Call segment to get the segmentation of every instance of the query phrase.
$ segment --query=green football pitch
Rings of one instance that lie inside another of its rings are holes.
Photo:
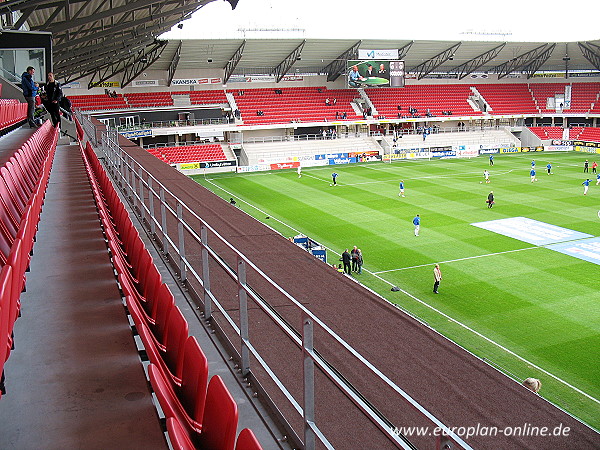
[[[222,198],[235,197],[237,206],[287,237],[303,233],[327,247],[328,262],[337,264],[340,252],[355,245],[361,249],[364,259],[363,274],[352,274],[362,283],[513,378],[535,377],[542,381],[541,395],[595,428],[600,429],[600,265],[471,225],[475,223],[517,217],[523,217],[598,237],[600,233],[600,188],[593,173],[587,197],[583,195],[583,161],[595,156],[579,153],[538,153],[495,155],[495,166],[489,167],[487,156],[470,159],[420,160],[303,168],[301,177],[293,170],[239,174],[215,174],[193,177]],[[434,263],[439,263],[443,274],[439,295],[432,293]],[[412,219],[418,213],[421,218],[420,236],[415,237]],[[537,182],[530,182],[531,158],[537,161]],[[489,210],[485,202],[491,189],[494,193],[496,204]],[[405,198],[399,196],[399,182],[402,178],[405,184]],[[485,184],[482,172],[490,170],[491,184]],[[331,186],[331,174],[338,172],[338,186]],[[552,176],[545,173],[548,161],[552,164]],[[398,286],[401,290],[393,293],[390,286]]]

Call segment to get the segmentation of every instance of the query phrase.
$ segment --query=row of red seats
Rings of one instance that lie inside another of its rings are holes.
[[[0,383],[0,398],[4,390],[4,365],[14,347],[13,336],[13,329],[20,310],[20,295],[25,285],[25,274],[34,242],[34,238],[37,228],[58,138],[59,130],[52,127],[50,121],[46,121],[9,160],[0,170],[0,260],[2,267],[0,274],[0,372],[2,376]]]
[[[15,99],[0,99],[0,131],[26,120],[27,116],[27,103],[21,103]]]
[[[238,420],[237,405],[219,375],[214,375],[208,384],[208,362],[195,337],[188,335],[189,329],[187,321],[175,303],[172,293],[164,282],[150,254],[143,243],[114,187],[88,142],[85,148],[79,145],[94,194],[118,280],[126,300],[127,308],[150,361],[148,372],[150,381],[167,419],[169,436],[176,449],[191,449],[234,450]],[[251,430],[247,429],[240,434],[237,449],[257,450],[262,449]]]

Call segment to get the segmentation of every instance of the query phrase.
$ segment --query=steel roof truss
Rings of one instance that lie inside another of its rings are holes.
[[[301,53],[306,42],[306,40],[303,40],[283,61],[274,68],[274,72],[276,77],[276,82],[280,82],[287,73],[291,67],[295,64],[295,62],[301,58]]]
[[[244,49],[246,44],[246,40],[244,40],[227,63],[224,69],[224,79],[223,81],[224,85],[228,81],[242,57]]]
[[[461,42],[458,42],[447,49],[439,53],[428,60],[427,60],[406,72],[413,72],[418,74],[418,78],[419,80],[423,78],[434,70],[452,57],[461,44]]]
[[[168,75],[167,86],[171,87],[171,83],[174,77],[181,55],[182,41],[180,40],[174,55],[171,61],[168,71]]]
[[[493,60],[506,45],[506,43],[503,43],[487,51],[464,63],[450,70],[449,69],[449,73],[455,73],[459,75],[459,79],[462,79],[484,65]]]
[[[598,70],[600,70],[600,47],[590,42],[583,43],[578,41],[578,45],[584,57]]]
[[[361,39],[352,46],[346,50],[321,70],[321,73],[327,74],[327,81],[332,82],[336,80],[339,76],[345,72],[346,68],[347,60],[356,59],[358,53],[358,49],[362,42]]]

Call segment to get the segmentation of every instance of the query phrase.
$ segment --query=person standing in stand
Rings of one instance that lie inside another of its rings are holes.
[[[47,82],[45,88],[47,97],[44,102],[44,106],[49,113],[54,127],[60,126],[61,121],[60,112],[60,103],[62,99],[62,91],[59,82],[55,80],[54,74],[50,71],[47,76]]]
[[[439,294],[438,290],[440,283],[442,279],[442,275],[441,270],[439,264],[436,264],[433,271],[434,275],[434,282],[433,291],[435,294]]]
[[[23,74],[21,80],[23,92],[24,97],[28,105],[27,114],[27,119],[31,129],[37,127],[37,125],[34,120],[35,108],[35,101],[39,87],[38,83],[33,80],[33,76],[36,70],[30,65]]]

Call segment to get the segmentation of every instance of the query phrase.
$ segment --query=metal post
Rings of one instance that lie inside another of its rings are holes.
[[[140,215],[142,224],[143,224],[145,217],[145,211],[144,192],[143,173],[141,167],[138,170],[139,182],[139,186],[140,208]]]
[[[177,205],[177,211],[178,233],[178,252],[179,256],[180,276],[181,282],[186,280],[185,251],[185,242],[182,209],[182,205],[178,200]]]
[[[132,157],[128,155],[129,160],[128,163],[128,168],[130,175],[130,194],[129,194],[132,199],[134,208],[136,204],[135,199],[135,172],[133,168],[133,159]]]
[[[315,420],[315,407],[314,398],[315,394],[314,377],[314,361],[311,355],[314,351],[313,342],[314,325],[312,319],[305,317],[303,320],[303,330],[302,339],[304,364],[303,369],[304,397],[304,406],[303,410],[304,420],[304,450],[314,450],[316,443],[315,434],[312,428]]]
[[[210,295],[211,291],[210,282],[209,257],[207,249],[207,229],[205,225],[201,225],[201,241],[202,267],[203,275],[204,301],[204,309],[205,319],[211,318],[212,312],[212,304]]]
[[[241,349],[241,364],[242,376],[247,376],[250,370],[249,348],[248,350],[249,336],[248,323],[249,319],[248,314],[247,293],[245,289],[246,285],[246,268],[245,261],[238,257],[238,268],[237,275],[240,316],[240,327]]]
[[[167,238],[168,234],[167,229],[166,206],[165,205],[165,193],[163,188],[161,187],[159,192],[160,198],[161,220],[162,243],[164,255],[169,255],[169,246]]]
[[[148,177],[148,187],[149,203],[150,219],[151,217],[150,223],[150,227],[152,236],[154,237],[155,236],[156,226],[155,222],[154,199],[154,195],[153,188],[152,177]]]

